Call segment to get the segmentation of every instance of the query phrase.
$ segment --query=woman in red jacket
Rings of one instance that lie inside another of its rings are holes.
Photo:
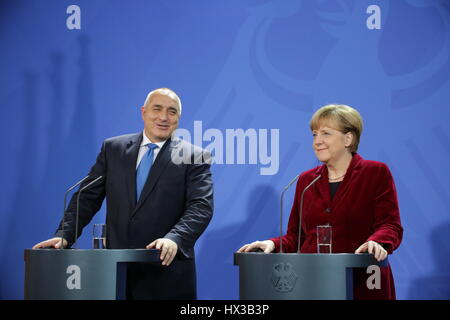
[[[403,230],[400,220],[396,189],[393,178],[386,164],[376,161],[364,160],[357,152],[362,130],[362,120],[358,111],[346,105],[327,105],[316,111],[309,124],[313,135],[313,148],[316,155],[323,165],[302,173],[298,179],[294,201],[289,220],[287,234],[282,237],[283,252],[297,252],[298,245],[300,196],[302,192],[315,178],[320,177],[304,194],[300,246],[300,253],[317,253],[317,243],[316,226],[328,224],[332,226],[332,253],[370,253],[379,261],[383,260],[399,246],[402,238]],[[394,282],[390,266],[381,267],[381,289],[367,289],[366,281],[368,276],[363,269],[354,269],[354,299],[395,299],[395,291]],[[263,241],[257,241],[239,248],[238,252],[248,252],[260,249],[267,253],[280,251],[279,237]]]

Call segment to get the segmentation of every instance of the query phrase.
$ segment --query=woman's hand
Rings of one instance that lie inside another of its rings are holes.
[[[255,251],[259,249],[260,249],[266,253],[270,253],[275,249],[275,245],[273,241],[269,240],[264,240],[266,241],[256,241],[252,243],[244,245],[237,251],[238,253]]]
[[[388,254],[386,250],[383,247],[383,246],[378,243],[374,241],[368,241],[359,247],[355,252],[355,254],[367,252],[374,255],[375,259],[379,262],[385,260]]]

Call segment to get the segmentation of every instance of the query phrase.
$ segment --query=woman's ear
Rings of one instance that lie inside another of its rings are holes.
[[[352,132],[347,132],[345,135],[345,147],[347,147],[347,148],[351,146],[353,141],[353,137],[354,137]]]

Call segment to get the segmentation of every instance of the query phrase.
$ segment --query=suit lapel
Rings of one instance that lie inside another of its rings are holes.
[[[345,196],[345,194],[350,185],[352,180],[354,179],[354,175],[357,174],[359,167],[358,163],[359,164],[362,159],[358,154],[354,154],[352,158],[351,162],[342,182],[341,183],[338,188],[332,202],[333,202],[333,207],[336,208],[340,203]],[[359,191],[363,192],[365,191],[361,190]]]
[[[318,167],[316,171],[316,176],[322,175],[321,177],[312,187],[315,193],[316,191],[320,197],[321,197],[326,207],[325,208],[326,212],[330,212],[331,208],[335,209],[345,197],[345,194],[353,178],[360,168],[359,164],[362,159],[357,153],[353,157],[349,167],[345,176],[332,200],[331,199],[330,188],[328,176],[328,171],[326,165],[324,164]],[[311,182],[306,182],[306,185],[310,183]]]
[[[132,137],[128,142],[124,153],[126,176],[127,188],[128,194],[128,198],[130,202],[131,207],[134,208],[136,203],[136,164],[141,142],[143,138],[142,132]]]
[[[172,149],[173,149],[175,143],[176,142],[169,138],[162,148],[154,162],[150,170],[150,172],[139,199],[133,212],[133,215],[136,214],[137,210],[141,207],[143,203],[153,190],[156,184],[162,173],[166,167],[171,158]]]
[[[316,171],[317,176],[321,174],[321,178],[316,182],[315,186],[313,186],[323,200],[327,207],[328,208],[330,208],[331,204],[331,198],[329,186],[328,181],[328,171],[326,167],[326,165],[321,165]]]

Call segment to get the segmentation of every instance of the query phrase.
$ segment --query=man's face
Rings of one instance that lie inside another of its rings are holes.
[[[168,96],[156,93],[151,96],[151,98],[147,103],[147,104],[141,108],[142,116],[144,123],[145,132],[148,138],[153,142],[159,142],[167,140],[178,127],[179,117],[180,117],[179,108],[176,101]]]

